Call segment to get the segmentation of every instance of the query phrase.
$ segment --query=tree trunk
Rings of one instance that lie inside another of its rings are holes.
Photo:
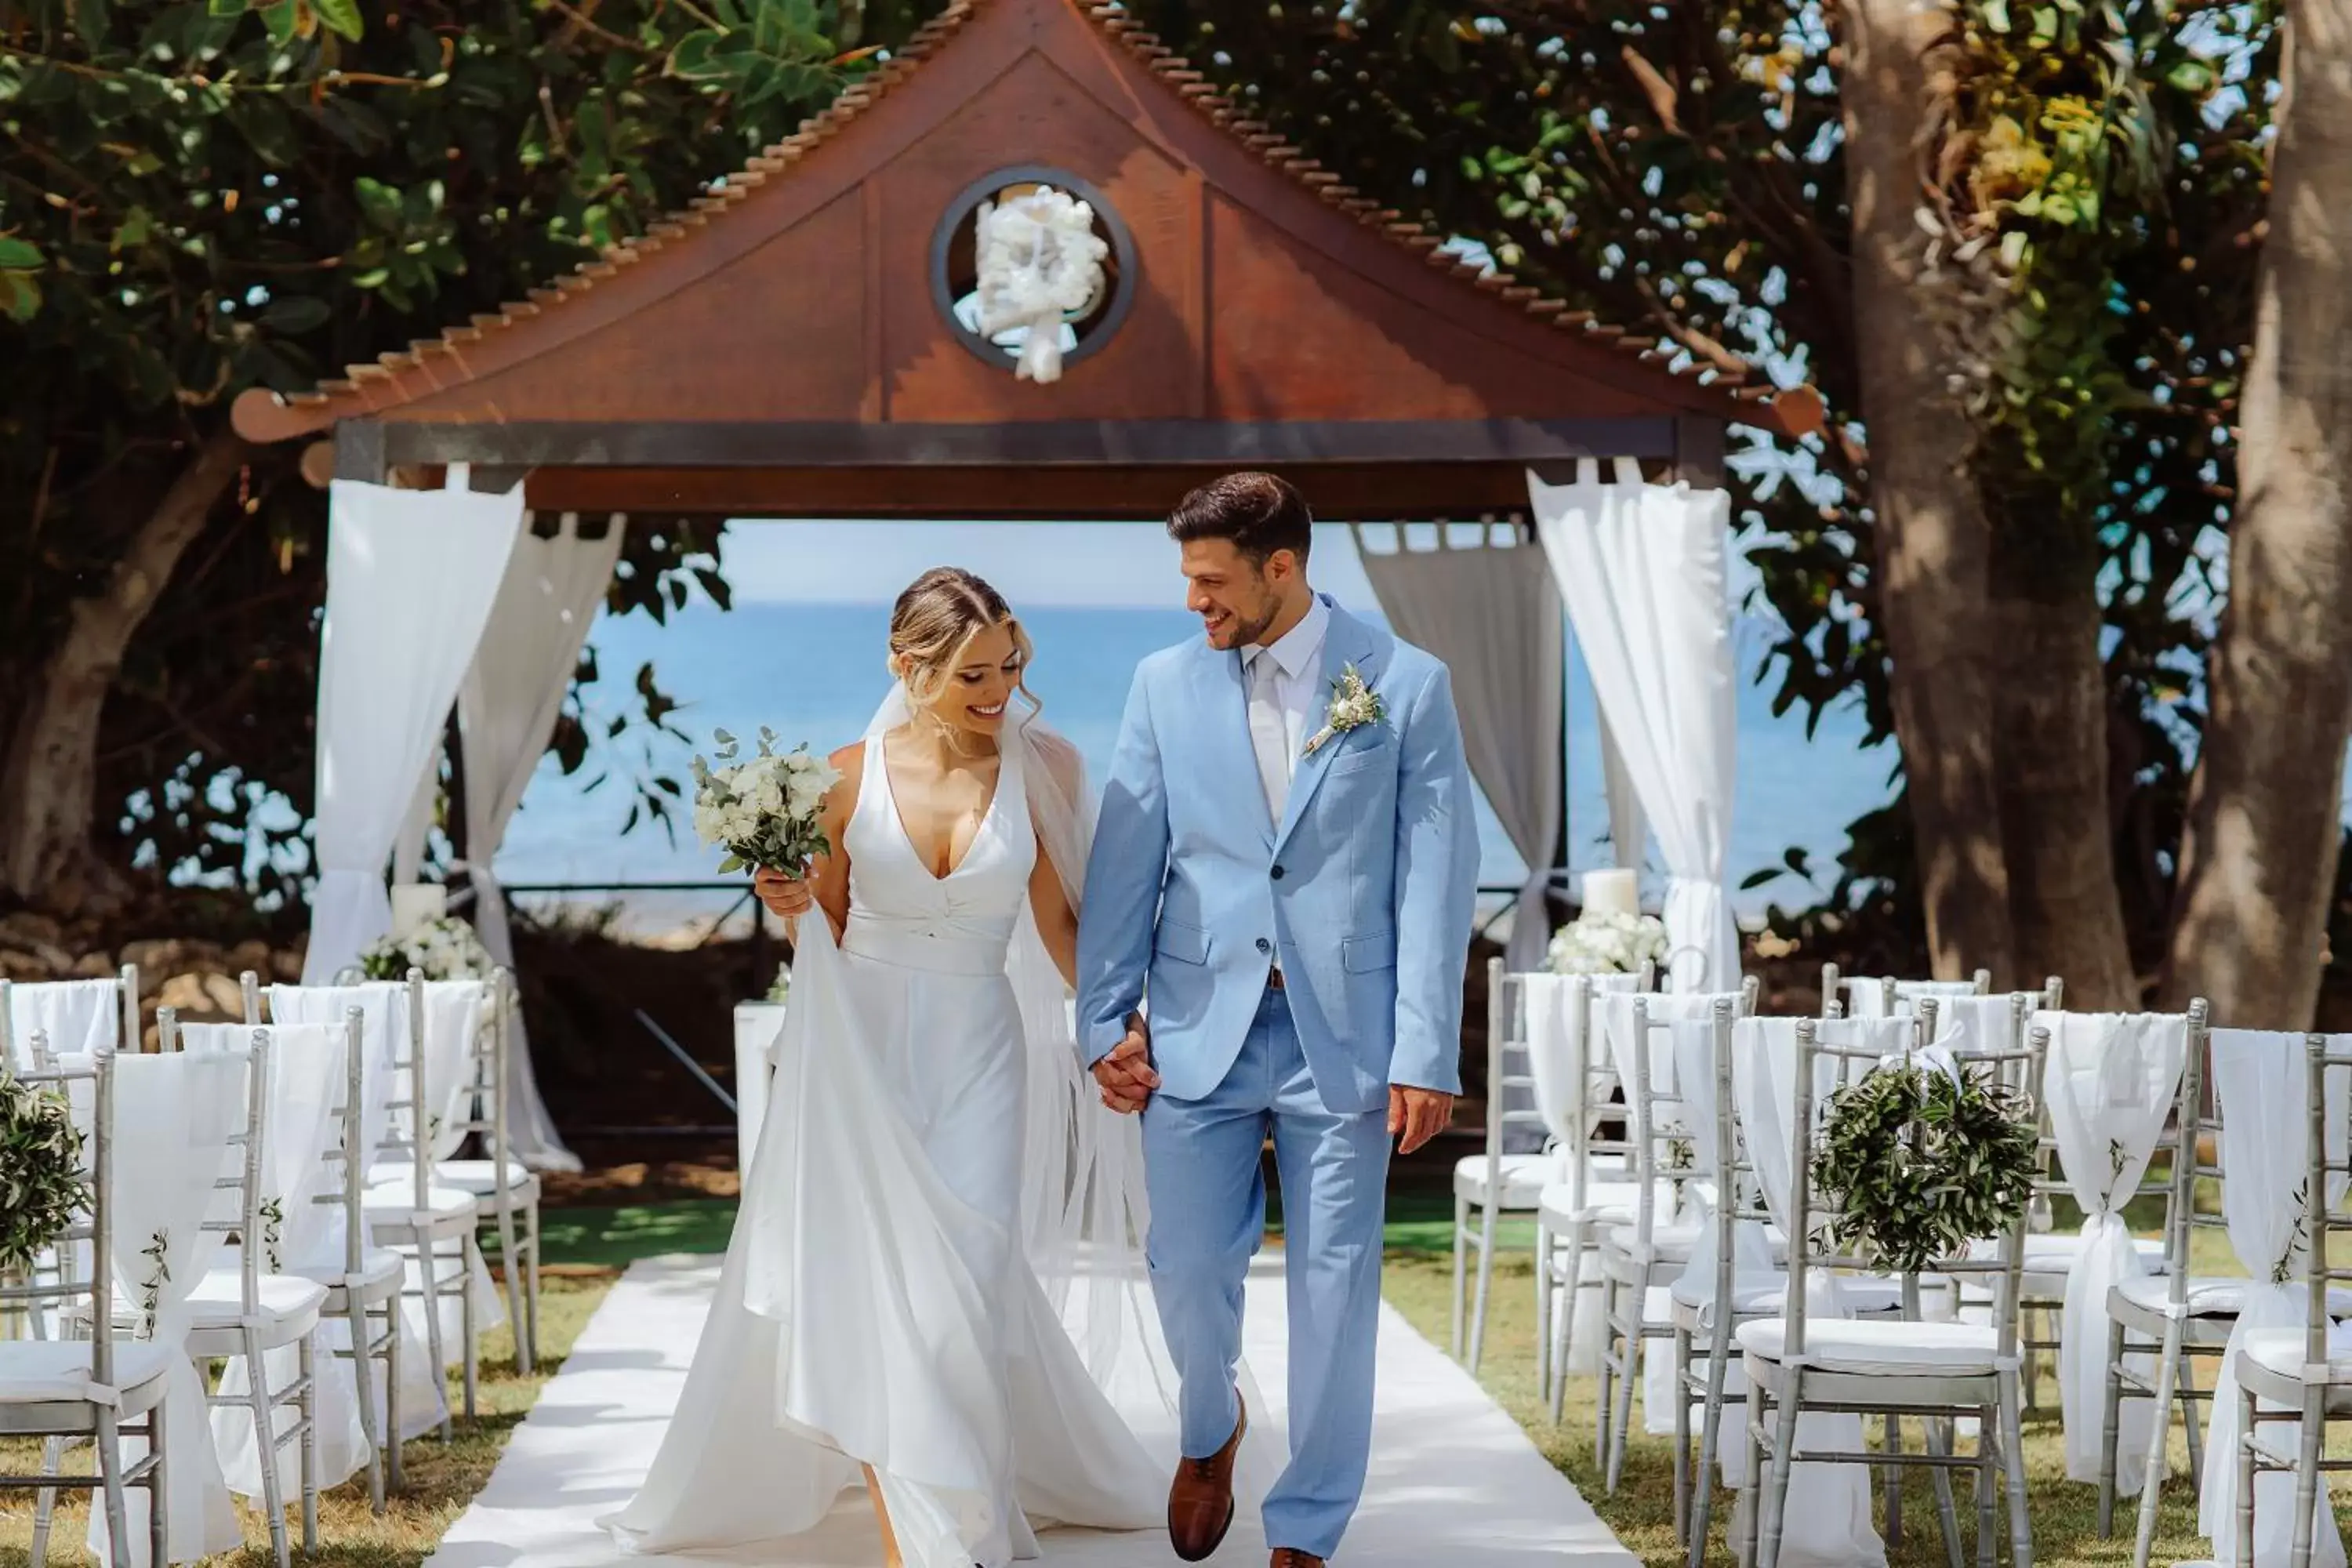
[[[1891,700],[1907,781],[1933,971],[1946,978],[1989,967],[2003,987],[2017,980],[1994,756],[1993,662],[1988,634],[1989,524],[1964,472],[1970,426],[1949,385],[1922,300],[1925,240],[1914,219],[1922,186],[1916,151],[1929,95],[1927,52],[1948,23],[1941,10],[1900,0],[1857,0],[1839,10],[1846,64],[1841,88],[1845,126],[1859,365],[1880,578],[1878,612],[1891,649]]]
[[[5,756],[0,758],[0,889],[36,907],[68,914],[98,909],[121,900],[123,881],[93,844],[97,749],[105,700],[131,639],[158,600],[185,549],[202,531],[213,508],[232,484],[249,450],[222,420],[221,427],[194,451],[155,508],[128,542],[100,594],[76,601],[67,630],[26,693]]]
[[[2069,524],[2045,518],[2037,525],[2044,539],[2021,563],[2005,546],[2021,529],[2014,522],[1996,542],[1997,595],[1990,619],[2000,667],[1993,705],[2002,834],[2015,954],[2021,982],[2031,986],[2053,974],[2065,980],[2067,1006],[2086,1011],[2136,1011],[2143,1003],[2130,955],[2116,869],[2108,783],[2108,690],[2100,653],[2101,611],[2095,594],[2096,540],[2087,532],[2073,542],[2083,562],[2047,562],[2051,533]]]
[[[2347,499],[2344,440],[2352,420],[2352,0],[2302,0],[2289,6],[2267,237],[2258,286],[2255,343],[2241,418],[2240,501],[2232,526],[2229,602],[2209,666],[2209,720],[2190,793],[2164,994],[2168,1006],[2204,995],[2222,1026],[2298,1030],[2309,1026],[2316,1005],[2327,910],[2338,857],[2347,732],[2352,730],[2352,620],[2344,610],[2352,584],[2352,499]]]

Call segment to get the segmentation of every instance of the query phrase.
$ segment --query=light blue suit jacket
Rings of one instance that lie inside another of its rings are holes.
[[[1249,737],[1242,656],[1198,642],[1150,655],[1136,671],[1087,874],[1077,957],[1081,1046],[1091,1065],[1119,1045],[1129,1015],[1147,1006],[1160,1093],[1181,1101],[1208,1097],[1224,1079],[1242,1047],[1278,951],[1299,1042],[1326,1110],[1346,1115],[1384,1108],[1391,1083],[1458,1092],[1461,1014],[1479,858],[1471,789],[1447,669],[1438,659],[1333,606],[1321,659],[1326,691],[1351,664],[1385,705],[1382,721],[1347,731],[1297,762],[1283,822],[1271,821]]]

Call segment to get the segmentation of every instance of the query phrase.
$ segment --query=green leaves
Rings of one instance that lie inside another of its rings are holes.
[[[90,1189],[82,1173],[82,1136],[74,1125],[66,1099],[52,1089],[33,1088],[7,1074],[0,1074],[0,1279],[29,1270],[40,1254],[68,1229],[90,1204]]]
[[[2038,1169],[2038,1124],[2031,1102],[1994,1080],[1987,1070],[1962,1063],[1954,1072],[1915,1061],[1880,1067],[1831,1094],[1811,1163],[1811,1179],[1825,1210],[1833,1211],[1826,1227],[1832,1243],[1843,1252],[1877,1261],[1894,1272],[1918,1273],[1965,1255],[1971,1243],[1999,1238],[2023,1217]]]
[[[19,323],[29,321],[39,310],[42,300],[39,275],[46,263],[41,250],[27,241],[0,235],[0,313]]]

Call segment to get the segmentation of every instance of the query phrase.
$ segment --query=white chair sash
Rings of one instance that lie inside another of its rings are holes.
[[[187,1300],[221,1245],[221,1235],[202,1228],[219,1178],[232,1170],[237,1151],[229,1142],[244,1125],[248,1075],[244,1059],[178,1054],[116,1056],[110,1198],[118,1312],[135,1315],[143,1336],[171,1349],[163,1436],[168,1465],[165,1502],[173,1563],[191,1562],[241,1545],[242,1531],[214,1448],[206,1418],[205,1378],[182,1350],[189,1327]],[[155,1568],[149,1562],[148,1493],[138,1488],[127,1493],[128,1557],[134,1568]],[[100,1562],[110,1561],[105,1510],[94,1508],[86,1541]],[[88,1084],[76,1084],[75,1114],[87,1130],[95,1106]],[[146,1458],[146,1440],[125,1436],[121,1447],[126,1466]]]
[[[2222,1119],[2223,1212],[2231,1244],[2250,1281],[2217,1374],[2206,1437],[2199,1528],[2210,1541],[2216,1564],[2235,1564],[2239,1441],[2242,1429],[2235,1364],[2249,1331],[2303,1327],[2307,1299],[2301,1268],[2299,1189],[2308,1177],[2307,1060],[2305,1037],[2291,1033],[2216,1029],[2210,1035],[2213,1078]],[[2266,1565],[2288,1561],[2294,1513],[2294,1480],[2291,1472],[2270,1471],[2256,1479],[2255,1563]],[[2346,1568],[2346,1551],[2329,1505],[2326,1475],[2321,1472],[2315,1508],[2313,1568]],[[2342,1138],[2352,1111],[2343,1101],[2344,1077],[2330,1074],[2326,1126]],[[2328,1205],[2342,1202],[2345,1182],[2338,1176],[2329,1182]]]
[[[1591,1031],[1604,995],[1634,994],[1639,985],[1638,974],[1564,975],[1532,972],[1519,977],[1524,1000],[1528,1058],[1538,1109],[1556,1146],[1572,1155],[1581,1150],[1602,1108],[1588,1102],[1594,1085]]]
[[[265,1220],[258,1263],[262,1274],[280,1274],[319,1257],[331,1229],[340,1229],[338,1210],[318,1199],[341,1197],[337,1169],[327,1162],[341,1135],[336,1111],[346,1091],[346,1031],[339,1025],[277,1025],[270,1029],[269,1093],[261,1187]],[[330,1372],[338,1342],[349,1338],[323,1317],[311,1337],[315,1370],[314,1422],[320,1487],[331,1488],[364,1468],[372,1450],[352,1377]],[[217,1408],[211,1414],[215,1444],[230,1489],[249,1500],[265,1496],[252,1414],[241,1406]],[[253,1030],[244,1025],[184,1025],[180,1027],[184,1050],[234,1053],[246,1048]],[[289,1345],[265,1354],[266,1388],[289,1387],[299,1374],[299,1352]],[[278,1452],[281,1497],[299,1496],[299,1448],[290,1444]],[[252,1384],[245,1357],[228,1361],[218,1393],[225,1398],[243,1398]],[[275,1416],[281,1432],[292,1429],[299,1413],[288,1407]]]
[[[427,1142],[431,1159],[437,1162],[456,1158],[467,1139],[463,1124],[471,1118],[470,1101],[475,1079],[473,1052],[490,1004],[488,983],[482,981],[428,982],[425,987],[425,1057],[428,1093],[434,1107]]]
[[[272,1022],[340,1025],[353,1006],[362,1012],[362,1077],[358,1143],[365,1180],[368,1163],[389,1135],[392,1104],[408,1047],[408,994],[404,983],[370,982],[350,986],[272,985],[268,993]],[[401,1438],[416,1437],[440,1426],[446,1401],[445,1381],[432,1361],[421,1315],[401,1311]],[[292,1259],[299,1267],[339,1267],[345,1255],[345,1226],[341,1208],[328,1209],[329,1221],[314,1253]],[[336,1361],[336,1373],[323,1362],[318,1370],[321,1378],[356,1377],[356,1362]],[[350,1349],[348,1326],[339,1321],[326,1325],[331,1343],[343,1352]],[[385,1389],[377,1387],[377,1410],[388,1409]],[[357,1401],[355,1382],[350,1394]]]
[[[1795,1247],[1803,1244],[1791,1207],[1793,1163],[1809,1154],[1814,1130],[1795,1130],[1793,1096],[1799,1054],[1794,1018],[1747,1019],[1734,1024],[1734,1092],[1737,1115],[1767,1208]],[[1791,1468],[1780,1559],[1783,1568],[1885,1568],[1885,1544],[1871,1522],[1870,1471],[1854,1466],[1800,1462]],[[1821,1038],[1877,1056],[1900,1053],[1910,1030],[1906,1020],[1832,1020],[1816,1025]],[[1808,1412],[1797,1419],[1798,1450],[1861,1452],[1864,1441],[1859,1415]],[[1815,1058],[1812,1102],[1817,1119],[1834,1088],[1868,1069],[1866,1064],[1838,1058]],[[1808,1269],[1807,1314],[1832,1319],[1851,1316],[1831,1272]],[[1746,1443],[1726,1445],[1726,1484],[1745,1489]]]
[[[2120,1208],[2138,1188],[2179,1096],[2189,1038],[2185,1016],[2039,1013],[2032,1026],[2049,1031],[2042,1087],[2067,1187],[2083,1212],[2082,1247],[2066,1279],[2060,1330],[2059,1369],[2066,1468],[2070,1480],[2095,1484],[2102,1469],[2108,1291],[2147,1272]],[[2137,1495],[2142,1484],[2153,1412],[2147,1400],[2122,1401],[2116,1484],[2123,1495]]]
[[[120,1049],[121,992],[116,979],[107,978],[11,984],[8,990],[10,1043],[17,1069],[31,1070],[31,1037],[36,1031],[45,1036],[53,1057],[79,1056],[101,1049]]]

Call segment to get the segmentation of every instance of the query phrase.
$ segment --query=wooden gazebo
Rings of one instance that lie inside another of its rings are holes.
[[[1458,259],[1431,233],[1377,208],[1244,114],[1117,8],[1055,0],[959,0],[874,76],[683,212],[520,301],[297,396],[249,392],[236,405],[236,427],[255,441],[330,437],[336,477],[432,484],[441,465],[471,463],[477,489],[525,483],[528,504],[544,510],[877,518],[1155,519],[1204,475],[1244,465],[1288,474],[1324,516],[1360,520],[1473,516],[1526,506],[1525,473],[1585,456],[1651,458],[1696,483],[1717,482],[1727,422],[1799,434],[1819,423],[1820,402],[1700,364]],[[1024,184],[1051,184],[1093,203],[1114,282],[1084,323],[1058,383],[1016,380],[1012,358],[958,315],[971,261],[971,212],[982,199]]]

